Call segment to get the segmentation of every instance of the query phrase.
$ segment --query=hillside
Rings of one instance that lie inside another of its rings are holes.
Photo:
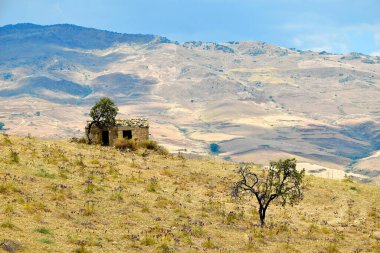
[[[357,53],[342,55],[285,48],[263,42],[194,42],[177,43],[156,35],[138,35],[122,34],[71,25],[40,26],[31,24],[19,24],[0,28],[0,119],[11,134],[19,134],[53,138],[64,138],[83,135],[84,123],[88,118],[89,107],[100,97],[109,96],[120,106],[120,117],[143,116],[150,118],[152,136],[175,152],[180,150],[203,155],[208,153],[210,144],[214,143],[219,146],[219,156],[237,161],[254,161],[264,164],[267,160],[295,156],[305,167],[319,175],[350,173],[358,180],[380,184],[380,123],[379,119],[380,57],[370,56]]]
[[[174,155],[163,156],[153,153],[142,156],[143,150],[135,153],[121,152],[112,148],[33,138],[0,135],[0,199],[1,203],[0,218],[0,248],[22,248],[23,252],[217,252],[380,252],[380,192],[378,187],[359,183],[325,179],[307,176],[305,198],[298,206],[284,208],[273,205],[268,212],[268,227],[262,229],[257,226],[259,221],[253,200],[234,201],[230,196],[231,185],[237,178],[235,174],[236,164],[210,159],[189,159]]]

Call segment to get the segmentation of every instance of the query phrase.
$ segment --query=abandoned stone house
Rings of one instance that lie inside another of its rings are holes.
[[[149,123],[147,119],[141,118],[137,118],[133,119],[116,119],[116,125],[110,128],[105,128],[103,129],[96,126],[92,126],[90,134],[91,138],[95,143],[100,144],[106,146],[113,146],[116,140],[125,138],[126,139],[133,139],[137,141],[137,142],[141,142],[145,140],[149,140]],[[87,133],[88,127],[87,125],[85,130]]]

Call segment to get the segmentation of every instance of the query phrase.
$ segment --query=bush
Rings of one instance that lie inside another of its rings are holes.
[[[87,144],[88,143],[88,139],[87,138],[83,136],[84,137],[79,138],[75,137],[73,137],[70,139],[69,140],[70,143],[72,143]]]
[[[139,146],[143,148],[145,148],[151,150],[157,150],[159,146],[157,142],[152,140],[146,140],[142,142],[141,142]]]
[[[86,137],[82,136],[83,137],[79,138],[78,143],[83,144],[87,144],[88,143],[88,139]]]
[[[135,140],[119,139],[117,139],[114,144],[115,148],[122,149],[126,149],[137,150],[138,146]]]
[[[117,139],[114,144],[115,148],[121,149],[125,149],[127,146],[127,140],[123,139]]]
[[[150,140],[146,140],[139,143],[136,140],[132,139],[117,139],[114,144],[115,148],[121,149],[122,150],[129,149],[134,151],[140,148],[157,151],[158,154],[163,155],[168,155],[169,153],[167,149],[159,145],[156,141]]]
[[[164,147],[159,145],[156,151],[158,154],[166,156],[169,155],[169,151]]]
[[[145,140],[139,144],[139,147],[144,148],[149,150],[153,150],[157,152],[158,154],[163,155],[168,155],[169,153],[167,149],[162,146],[158,145],[157,141],[149,140]]]
[[[10,159],[12,163],[19,163],[20,161],[19,157],[19,153],[15,151],[12,149],[10,149]]]
[[[42,228],[37,228],[35,231],[35,232],[43,234],[51,234],[50,230],[44,227],[40,227]]]

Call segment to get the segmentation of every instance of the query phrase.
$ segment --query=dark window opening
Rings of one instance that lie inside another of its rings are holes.
[[[109,146],[109,131],[102,131],[102,145],[107,146]]]
[[[130,130],[124,130],[123,133],[123,138],[132,139],[132,131]]]

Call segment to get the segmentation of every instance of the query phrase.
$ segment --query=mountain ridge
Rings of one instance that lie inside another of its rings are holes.
[[[171,41],[166,38],[158,35],[140,34],[130,34],[113,32],[94,28],[88,28],[71,24],[38,25],[30,23],[19,23],[21,24],[7,25],[0,28],[0,43],[15,43],[10,36],[14,35],[19,42],[24,43],[29,41],[39,43],[47,42],[63,46],[83,48],[84,49],[104,49],[118,43],[141,43],[143,44],[151,42],[162,43],[167,43]],[[75,34],[79,39],[65,38]],[[84,41],[89,39],[90,37],[92,39],[89,44]],[[8,36],[4,39],[4,35]]]
[[[244,41],[224,41],[220,42],[212,41],[199,41],[193,40],[181,42],[171,40],[165,36],[150,34],[132,33],[118,32],[102,29],[92,27],[88,27],[67,23],[62,23],[47,25],[43,25],[31,23],[18,23],[14,24],[10,24],[4,25],[0,27],[0,36],[1,32],[5,32],[22,30],[25,31],[33,29],[49,29],[54,28],[67,29],[71,28],[75,30],[94,31],[101,32],[105,32],[108,34],[121,35],[136,36],[140,36],[150,38],[158,38],[158,43],[172,43],[184,45],[189,44],[230,44],[230,45],[242,43],[253,43],[270,45],[291,50],[291,51],[302,52],[320,53],[322,55],[360,55],[368,57],[379,58],[378,56],[373,56],[359,52],[351,52],[346,54],[342,54],[323,51],[302,50],[290,47],[281,46],[266,42],[262,41],[242,40]]]

